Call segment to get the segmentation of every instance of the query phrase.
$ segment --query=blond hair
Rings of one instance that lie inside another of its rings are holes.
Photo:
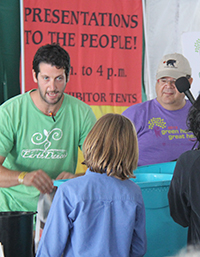
[[[108,176],[114,176],[118,178],[123,180],[133,176],[133,170],[137,169],[138,157],[138,147],[137,134],[134,126],[130,120],[122,115],[109,113],[103,116],[98,120],[92,129],[87,136],[84,142],[83,147],[84,163],[92,171],[100,173],[106,172]]]

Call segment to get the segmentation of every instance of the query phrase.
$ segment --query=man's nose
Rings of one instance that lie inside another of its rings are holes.
[[[54,91],[56,88],[56,84],[54,80],[50,80],[49,83],[48,88],[51,90],[49,91]]]
[[[168,80],[166,83],[166,86],[172,88],[176,87],[175,86],[175,82],[173,81]]]

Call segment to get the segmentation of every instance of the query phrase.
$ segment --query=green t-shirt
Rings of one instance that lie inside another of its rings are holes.
[[[64,94],[64,99],[61,107],[55,117],[55,123],[51,116],[44,115],[34,104],[30,96],[31,91],[15,97],[7,101],[0,106],[0,155],[6,157],[3,165],[9,169],[21,171],[31,171],[39,169],[44,170],[53,180],[63,171],[75,173],[78,155],[78,147],[82,148],[84,140],[88,133],[96,122],[96,118],[91,108],[83,102],[69,95]],[[39,192],[36,188],[20,185],[8,188],[0,188],[0,211],[16,211],[20,210],[27,211],[36,211]]]

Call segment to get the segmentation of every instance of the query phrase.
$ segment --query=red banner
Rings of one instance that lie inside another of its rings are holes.
[[[70,54],[72,66],[70,76],[70,80],[66,88],[66,92],[82,100],[90,105],[105,106],[129,106],[141,102],[142,52],[142,0],[136,0],[132,1],[128,0],[119,1],[109,0],[105,1],[83,0],[63,1],[37,0],[24,0],[24,32],[25,54],[25,92],[36,87],[32,79],[32,72],[31,74],[33,56],[38,48],[47,43],[57,42]]]

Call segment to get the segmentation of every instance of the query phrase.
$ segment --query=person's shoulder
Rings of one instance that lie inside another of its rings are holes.
[[[185,181],[188,181],[189,177],[190,177],[198,173],[199,174],[200,156],[200,150],[190,150],[186,152],[184,152],[178,159],[175,168],[173,176],[174,179],[178,179],[179,182],[181,176]]]
[[[122,114],[122,115],[131,119],[132,119],[137,116],[138,119],[138,115],[142,116],[142,112],[144,115],[146,112],[146,110],[150,110],[151,108],[155,103],[154,104],[154,99],[153,99],[151,100],[150,100],[140,103],[133,105],[127,108]]]
[[[68,199],[68,197],[73,199],[77,198],[86,186],[84,186],[88,184],[88,177],[85,175],[81,175],[83,176],[79,176],[72,179],[70,179],[61,184],[58,189],[59,193],[65,195]]]
[[[142,193],[141,189],[134,181],[134,179],[128,179],[122,182],[124,183],[122,185],[124,189],[123,192],[125,198],[125,194],[127,196],[127,200],[128,199],[139,202],[143,201]]]
[[[125,113],[129,111],[133,111],[142,109],[147,106],[152,105],[154,103],[154,99],[150,100],[144,102],[138,103],[127,108],[123,113]]]
[[[177,166],[181,165],[182,166],[187,167],[196,163],[196,162],[200,162],[200,150],[189,150],[185,152],[180,155],[177,161]]]
[[[200,158],[200,150],[187,150],[189,151],[185,151],[185,152],[181,154],[179,158],[184,159],[186,159],[186,157],[191,157],[195,158],[199,156]]]
[[[17,107],[17,106],[22,104],[23,102],[24,104],[24,100],[28,98],[29,92],[26,93],[17,95],[7,100],[3,103],[2,102],[1,108],[8,108],[10,106],[15,106],[16,109]]]
[[[186,100],[185,109],[189,110],[190,109],[192,105],[190,101],[188,100]]]
[[[135,178],[126,180],[130,187],[135,188],[140,192],[141,190],[139,186],[134,182],[134,179]]]
[[[75,105],[82,106],[85,108],[90,108],[90,106],[81,100],[71,95],[64,93],[65,100],[66,98],[67,100],[67,104],[71,104]]]
[[[141,190],[139,186],[134,182],[134,179],[130,178],[132,179],[121,180],[117,178],[114,178],[113,181],[117,186],[119,188],[124,189],[121,191],[128,195],[131,196],[129,195],[134,195],[141,194]]]
[[[92,121],[92,123],[94,123],[96,122],[96,118],[94,113],[92,109],[89,105],[82,101],[70,95],[66,94],[64,94],[65,99],[64,100],[62,109],[63,108],[68,108],[69,111],[70,109],[72,113],[76,114],[77,119],[78,117],[82,120],[86,119]]]

